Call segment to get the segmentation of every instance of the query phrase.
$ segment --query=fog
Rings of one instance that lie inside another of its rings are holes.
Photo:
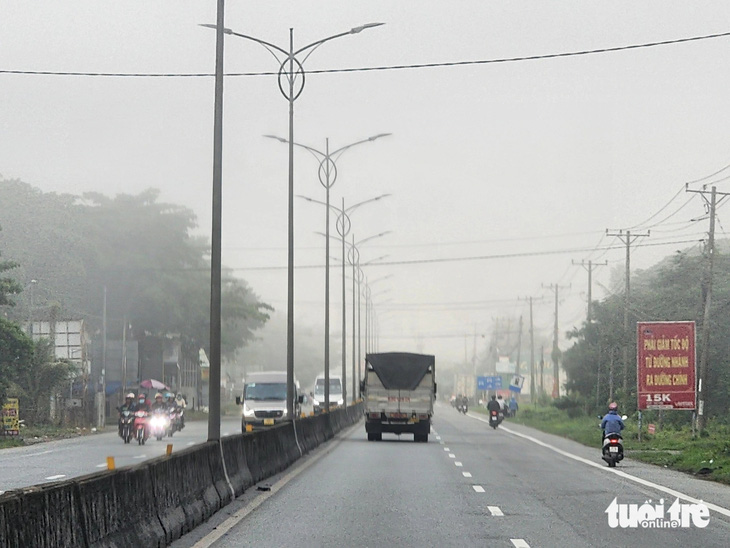
[[[372,283],[379,349],[435,353],[438,363],[460,363],[485,352],[497,319],[528,320],[527,297],[534,297],[536,343],[550,344],[554,307],[550,284],[560,284],[560,330],[563,334],[586,319],[587,274],[580,261],[609,262],[593,272],[593,299],[621,288],[625,251],[621,239],[605,234],[623,229],[652,235],[634,242],[631,270],[646,268],[678,250],[697,246],[707,229],[702,198],[683,189],[717,181],[724,190],[730,146],[726,59],[729,37],[564,57],[449,66],[420,65],[511,59],[652,43],[727,32],[729,3],[601,2],[370,1],[366,3],[279,1],[228,2],[225,26],[286,48],[293,27],[295,48],[372,21],[386,24],[323,44],[305,61],[306,85],[295,105],[295,141],[319,149],[335,149],[384,132],[392,135],[347,150],[337,162],[338,175],[330,198],[337,207],[391,194],[352,212],[352,233],[357,241],[387,231],[359,248],[365,274]],[[5,179],[20,179],[46,192],[119,194],[160,188],[162,200],[193,209],[199,220],[196,235],[210,236],[212,171],[214,31],[198,25],[215,22],[215,1],[40,1],[0,3],[0,171]],[[228,76],[224,84],[223,263],[275,309],[272,325],[286,315],[287,146],[263,135],[288,136],[288,109],[274,75]],[[324,323],[324,206],[298,199],[295,204],[295,320],[298,331],[321,353]],[[226,73],[276,73],[280,65],[258,44],[228,35],[225,44]],[[324,201],[325,193],[317,178],[317,161],[303,149],[295,150],[295,193]],[[341,250],[334,241],[331,284],[332,365],[337,366],[341,339]],[[333,69],[398,66],[388,70],[316,73]],[[347,330],[351,330],[351,289],[347,281]],[[263,329],[259,337],[282,337],[282,329]]]

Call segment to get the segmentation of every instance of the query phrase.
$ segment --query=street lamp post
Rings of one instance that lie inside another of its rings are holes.
[[[338,208],[326,202],[322,202],[302,195],[297,195],[302,199],[325,206],[327,210],[332,209],[338,213],[336,227],[342,243],[342,361],[343,404],[346,405],[347,390],[346,383],[346,308],[345,295],[346,291],[345,280],[345,265],[346,261],[345,250],[346,239],[351,227],[350,213],[361,206],[381,199],[391,194],[384,194],[374,198],[368,199],[346,208],[342,198],[342,208]],[[329,410],[329,360],[325,366],[325,401],[326,409]],[[329,293],[327,284],[326,313],[326,340],[329,341],[328,333],[329,321]],[[326,269],[329,273],[329,242],[330,238],[329,231],[325,233],[319,233],[326,237],[327,245]],[[329,348],[326,344],[326,352]]]
[[[285,49],[266,41],[225,28],[221,29],[223,33],[252,41],[261,45],[271,53],[279,63],[278,78],[279,89],[289,105],[289,140],[288,209],[288,268],[287,285],[288,289],[287,310],[287,415],[292,421],[294,417],[294,357],[293,353],[294,339],[294,227],[293,214],[294,162],[293,158],[294,144],[294,102],[302,93],[305,83],[305,73],[303,64],[316,49],[324,43],[340,37],[358,33],[366,29],[381,26],[385,23],[369,23],[316,41],[296,50],[294,49],[293,28],[289,28],[289,50]],[[219,17],[219,25],[202,24],[208,28],[222,27],[222,17]],[[298,76],[302,76],[297,89],[294,88]],[[284,60],[280,59],[276,52],[283,54]],[[305,54],[302,60],[297,58],[301,54]]]
[[[361,377],[361,323],[360,296],[362,292],[361,285],[365,279],[365,275],[360,263],[360,254],[358,246],[374,238],[382,236],[391,232],[387,231],[355,242],[354,233],[352,239],[352,244],[348,244],[350,247],[348,254],[348,260],[352,266],[352,270],[353,290],[352,294],[353,320],[353,333],[352,337],[353,345],[352,354],[353,398],[357,392],[355,387],[360,385]],[[376,262],[385,258],[387,256],[382,256],[364,263],[363,266]],[[378,281],[391,278],[393,274],[389,274],[374,281]],[[355,375],[357,375],[357,386],[355,383]],[[357,356],[355,350],[357,343]],[[357,331],[354,329],[357,324]],[[357,320],[356,317],[356,308],[357,310]]]
[[[346,150],[360,144],[371,142],[381,137],[391,135],[386,133],[377,135],[352,143],[330,152],[329,145],[329,138],[326,138],[325,147],[325,153],[312,147],[295,142],[294,145],[304,149],[311,153],[319,163],[318,174],[319,180],[326,192],[326,217],[325,228],[327,236],[325,254],[326,258],[325,273],[325,324],[324,347],[324,373],[325,391],[324,396],[326,412],[329,412],[329,382],[330,360],[330,345],[329,341],[330,331],[329,313],[330,279],[330,245],[329,238],[330,216],[330,190],[336,181],[338,172],[336,161]],[[283,143],[291,144],[287,140],[273,135],[265,135],[264,137],[271,138]],[[343,391],[343,399],[347,392]]]

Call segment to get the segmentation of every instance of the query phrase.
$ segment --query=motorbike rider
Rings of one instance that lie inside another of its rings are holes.
[[[464,409],[468,409],[468,397],[465,395],[464,395],[461,400],[461,405],[462,405]]]
[[[179,417],[180,423],[180,429],[184,428],[184,416],[182,412],[182,408],[176,399],[175,395],[171,392],[167,392],[165,395],[167,399],[166,404],[167,404],[168,412],[173,413],[177,413]]]
[[[150,404],[145,393],[140,393],[137,401],[135,411],[146,411],[148,414],[150,411]]]
[[[152,404],[151,409],[152,411],[161,410],[167,410],[168,406],[167,403],[163,401],[163,394],[159,392],[155,394],[155,402]]]
[[[625,426],[621,418],[618,414],[618,406],[616,402],[611,402],[608,407],[608,413],[603,418],[600,425],[601,430],[603,431],[602,440],[609,434],[616,433],[620,434]]]
[[[125,411],[135,412],[136,408],[135,397],[134,393],[129,392],[125,397],[125,402],[117,408],[119,415],[118,427],[120,437],[122,434],[122,426],[121,421],[122,413]]]
[[[501,394],[497,396],[497,403],[499,404],[500,412],[503,416],[507,416],[507,407],[506,403],[503,399]]]
[[[487,409],[490,413],[490,415],[492,411],[500,412],[501,408],[497,400],[495,395],[491,395],[491,399],[487,404]]]
[[[181,421],[181,429],[185,427],[185,422],[184,409],[186,409],[187,405],[186,401],[182,394],[178,393],[175,397],[175,400],[178,407]]]

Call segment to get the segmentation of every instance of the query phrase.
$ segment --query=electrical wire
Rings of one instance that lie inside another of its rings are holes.
[[[674,39],[611,47],[546,54],[479,60],[467,60],[451,62],[411,64],[312,70],[306,74],[321,74],[384,71],[432,68],[496,64],[572,57],[640,49],[721,38],[730,37],[730,32],[724,32]],[[68,71],[49,71],[15,70],[1,69],[0,74],[32,75],[73,76],[98,77],[171,78],[188,78],[215,77],[214,73],[120,73]],[[266,71],[264,72],[237,72],[225,73],[226,77],[279,76],[279,71]]]

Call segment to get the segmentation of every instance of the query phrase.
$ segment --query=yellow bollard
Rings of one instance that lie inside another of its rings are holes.
[[[166,449],[166,455],[169,456],[172,454],[173,446],[173,444],[167,444]]]
[[[253,426],[250,424],[246,424],[246,432],[252,432],[253,430]]]
[[[106,459],[107,465],[107,469],[110,470],[115,470],[115,460],[113,456],[108,456]]]

